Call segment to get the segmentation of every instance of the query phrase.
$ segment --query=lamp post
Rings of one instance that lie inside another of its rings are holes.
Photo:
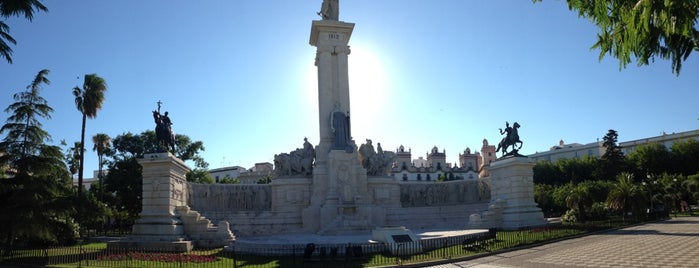
[[[646,181],[642,182],[643,185],[648,187],[649,195],[649,213],[654,213],[653,196],[653,188],[656,183],[657,185],[657,181],[653,180],[652,180],[652,176],[651,174],[647,174],[647,182],[648,180],[647,184]]]
[[[673,178],[673,191],[674,189],[673,198],[673,202],[675,218],[677,217],[677,212],[679,209],[677,204],[679,199],[678,196],[679,196],[677,188],[677,178]]]

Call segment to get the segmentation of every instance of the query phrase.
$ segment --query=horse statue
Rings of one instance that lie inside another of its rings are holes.
[[[172,124],[168,116],[168,111],[164,115],[160,115],[159,111],[153,111],[153,117],[156,124],[156,128],[155,130],[158,143],[158,147],[165,151],[170,150],[175,151],[175,136],[171,129],[170,125]]]
[[[506,128],[504,131],[500,129],[501,134],[507,134],[499,143],[495,152],[499,151],[503,154],[502,157],[506,156],[515,155],[519,155],[518,150],[522,148],[523,142],[519,139],[518,130],[520,126],[516,121],[511,128],[506,121]],[[512,151],[508,152],[508,147],[512,146]],[[519,143],[519,147],[515,146]]]

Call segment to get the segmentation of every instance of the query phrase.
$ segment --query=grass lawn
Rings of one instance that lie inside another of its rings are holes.
[[[328,256],[322,258],[315,256],[309,260],[305,260],[300,256],[275,256],[235,255],[231,252],[226,252],[221,249],[201,250],[195,250],[187,254],[144,252],[107,252],[106,243],[92,243],[67,247],[59,247],[46,249],[26,250],[16,250],[3,257],[4,261],[39,264],[51,267],[237,267],[325,267],[339,265],[350,267],[380,266],[406,264],[466,257],[545,241],[587,232],[579,228],[544,227],[517,231],[498,231],[495,239],[465,247],[457,245],[425,251],[418,254],[402,256],[395,256],[388,252],[366,254],[362,257],[347,259],[343,256],[338,256],[333,259]]]

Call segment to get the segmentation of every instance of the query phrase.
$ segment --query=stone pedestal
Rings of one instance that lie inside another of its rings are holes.
[[[143,168],[142,210],[132,229],[132,234],[123,240],[109,243],[107,247],[150,250],[159,250],[181,252],[186,252],[192,249],[192,241],[187,241],[182,221],[176,214],[175,208],[179,206],[186,206],[187,202],[186,187],[186,174],[189,170],[181,160],[168,153],[156,153],[154,154],[146,154],[143,159],[137,159]]]
[[[500,159],[491,163],[488,171],[490,175],[491,191],[491,204],[488,211],[484,212],[482,216],[477,214],[470,217],[470,227],[493,227],[507,229],[517,229],[525,227],[545,225],[547,222],[544,218],[541,210],[534,201],[533,168],[535,164],[532,160],[526,157],[509,157],[511,158]]]
[[[350,153],[339,150],[332,150],[328,155],[324,170],[317,166],[314,170],[313,198],[311,200],[311,205],[303,211],[303,224],[306,231],[316,232],[320,234],[344,234],[370,230],[377,226],[382,226],[385,219],[383,209],[374,205],[373,196],[368,190],[366,170],[359,163],[356,152]]]

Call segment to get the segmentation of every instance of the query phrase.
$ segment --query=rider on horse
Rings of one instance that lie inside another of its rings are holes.
[[[518,130],[520,126],[517,122],[513,123],[513,127],[510,127],[509,122],[506,122],[506,126],[505,130],[499,129],[501,134],[507,134],[500,142],[497,147],[496,151],[500,151],[501,147],[503,156],[514,155],[519,155],[517,150],[521,149],[523,142],[519,139]],[[512,146],[512,151],[508,153],[506,149],[510,146]],[[517,143],[520,143],[519,148],[515,148]]]

